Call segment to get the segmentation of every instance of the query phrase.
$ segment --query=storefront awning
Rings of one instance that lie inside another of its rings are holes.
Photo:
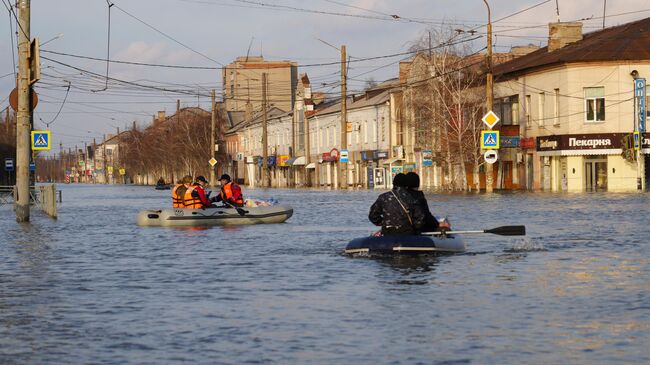
[[[393,164],[399,161],[404,161],[404,159],[402,158],[396,157],[398,158],[392,158],[387,160],[383,162],[384,165],[388,165]]]
[[[289,159],[284,163],[288,166],[292,166],[293,165],[295,160],[297,159],[295,158],[291,158]]]
[[[314,162],[310,163],[304,168],[309,169],[315,169],[316,167]]]
[[[304,166],[305,164],[305,157],[303,156],[301,156],[294,159],[293,164],[295,166]]]

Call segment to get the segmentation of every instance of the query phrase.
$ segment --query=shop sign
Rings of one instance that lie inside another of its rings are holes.
[[[375,168],[374,171],[374,186],[377,187],[384,187],[385,185],[385,169],[383,168]]]
[[[535,149],[536,147],[536,141],[534,137],[525,137],[520,139],[520,147],[523,149]]]
[[[560,135],[547,136],[541,137],[537,137],[537,151],[543,151],[578,150],[618,149],[622,147],[622,140],[626,133],[602,133],[604,134]],[[644,138],[643,147],[646,147],[646,139]]]
[[[432,158],[433,156],[432,150],[422,150],[422,165],[425,166],[432,166],[433,164]]]
[[[503,134],[500,138],[500,147],[503,148],[518,148],[520,144],[520,137],[518,136],[503,136]]]
[[[283,167],[287,167],[289,166],[288,163],[287,163],[290,158],[289,155],[282,155],[278,156],[278,166]]]
[[[374,188],[374,167],[372,166],[368,166],[367,169],[367,176],[368,188],[370,189]]]
[[[403,173],[414,172],[416,172],[416,167],[417,169],[416,163],[407,163],[403,164]]]
[[[30,162],[29,165],[29,172],[35,172],[36,170],[36,166],[34,162]]]
[[[366,161],[372,160],[376,160],[377,158],[378,151],[374,150],[367,150],[365,151],[361,151],[361,160]]]
[[[402,173],[403,173],[403,166],[392,166],[391,169],[391,182],[397,174]]]
[[[384,159],[388,158],[388,151],[377,151],[376,154],[376,158],[379,159]]]
[[[278,158],[274,155],[269,155],[271,156],[267,156],[267,165],[268,167],[272,167],[276,166],[277,162],[278,162]]]

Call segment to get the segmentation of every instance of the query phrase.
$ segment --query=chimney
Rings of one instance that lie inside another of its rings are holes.
[[[569,44],[582,40],[582,22],[559,22],[557,23],[549,23],[548,52],[552,52],[562,48]]]

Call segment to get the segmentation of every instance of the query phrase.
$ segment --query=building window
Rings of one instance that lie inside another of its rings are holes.
[[[561,89],[558,88],[554,89],[554,125],[559,127],[560,123],[560,90]]]
[[[502,125],[519,125],[519,99],[518,95],[513,95],[511,96],[499,99],[494,102],[493,110],[499,117]]]
[[[545,115],[545,93],[541,92],[543,93],[539,93],[538,106],[538,123],[539,127],[544,125]]]
[[[592,87],[590,88],[584,88],[585,100],[585,120],[588,122],[598,122],[605,121],[605,106],[604,87]]]

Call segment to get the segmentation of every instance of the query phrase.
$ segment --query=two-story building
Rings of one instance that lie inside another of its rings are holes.
[[[548,46],[494,68],[495,82],[495,106],[507,124],[518,126],[521,136],[519,149],[512,150],[503,156],[504,160],[512,162],[513,173],[527,189],[555,191],[585,191],[596,190],[619,191],[636,191],[638,176],[644,186],[646,177],[645,164],[650,148],[647,133],[643,139],[641,163],[624,158],[624,140],[632,137],[638,112],[635,101],[635,80],[650,75],[650,18],[582,35],[582,23],[550,23]]]

